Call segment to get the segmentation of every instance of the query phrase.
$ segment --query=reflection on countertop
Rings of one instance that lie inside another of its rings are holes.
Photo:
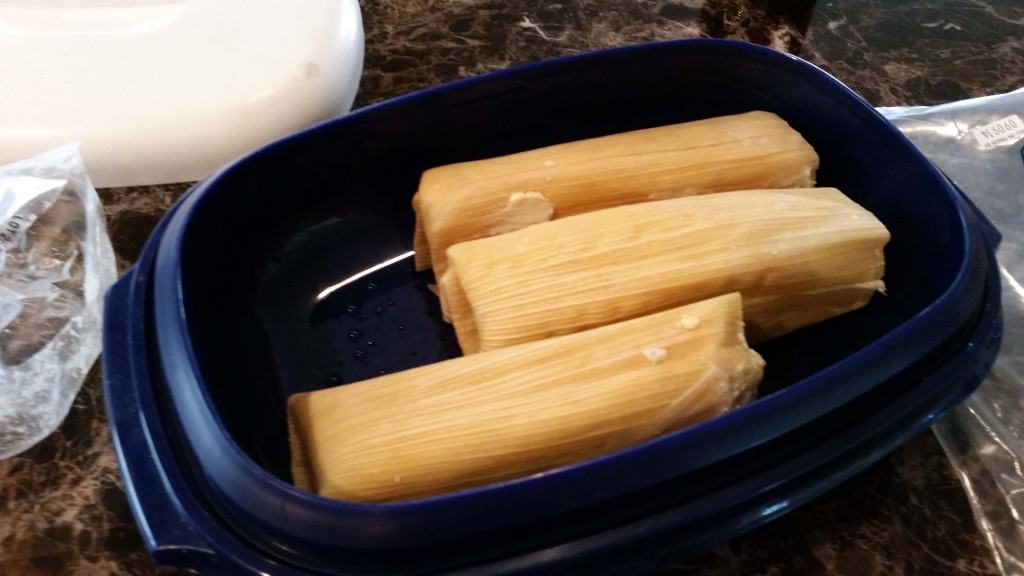
[[[519,0],[363,0],[362,6],[367,32],[366,69],[357,104],[364,104],[430,85],[538,59],[645,41],[705,36],[739,38],[796,53],[828,70],[876,105],[929,104],[1010,90],[1024,85],[1024,5],[1017,0],[868,0],[827,2],[802,0],[587,0],[560,3]],[[997,572],[957,480],[929,431],[823,498],[707,554],[665,566],[662,575],[972,574],[989,576]],[[0,576],[47,574],[177,574],[175,570],[156,568],[146,555],[126,502],[107,430],[98,367],[91,374],[61,430],[24,455],[0,462]],[[149,231],[187,185],[101,190],[122,272],[135,260]]]

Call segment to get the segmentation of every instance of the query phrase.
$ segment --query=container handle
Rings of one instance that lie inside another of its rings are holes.
[[[133,308],[140,308],[136,291],[141,289],[136,267],[114,284],[107,293],[104,320],[103,384],[106,407],[112,439],[130,508],[147,549],[157,563],[176,566],[206,573],[223,573],[223,568],[207,541],[198,531],[193,521],[183,512],[182,503],[175,495],[166,471],[154,454],[171,450],[168,445],[156,451],[157,444],[166,442],[161,429],[150,420],[157,416],[150,391],[139,388],[136,374],[144,357],[138,353],[145,350],[138,337],[142,332],[139,319],[131,313]]]

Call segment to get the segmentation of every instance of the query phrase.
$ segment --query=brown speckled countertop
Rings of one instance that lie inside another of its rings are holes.
[[[851,0],[827,2],[804,0],[591,0],[558,3],[522,0],[364,0],[362,4],[367,34],[366,69],[357,106],[415,89],[532,60],[651,40],[704,36],[747,39],[796,53],[824,67],[877,105],[930,104],[1024,87],[1024,5],[1018,0]],[[929,431],[825,497],[705,555],[666,566],[661,575],[988,575],[997,573],[960,486],[933,436]],[[144,551],[123,493],[106,425],[98,367],[92,372],[61,430],[24,455],[0,462],[0,576],[179,573],[155,567]],[[122,271],[134,260],[151,228],[186,185],[101,190]]]

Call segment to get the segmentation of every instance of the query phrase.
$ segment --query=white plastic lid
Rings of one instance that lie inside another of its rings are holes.
[[[69,142],[79,141],[88,171],[97,186],[140,185],[197,180],[246,151],[273,138],[349,110],[358,85],[363,55],[363,31],[358,2],[351,0],[0,0],[0,164],[16,161]]]

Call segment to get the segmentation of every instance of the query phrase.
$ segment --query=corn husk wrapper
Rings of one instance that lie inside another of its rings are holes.
[[[439,278],[446,270],[446,248],[460,242],[510,232],[532,224],[620,205],[674,197],[743,189],[803,187],[814,186],[819,160],[813,148],[781,118],[769,112],[746,113],[623,133],[546,147],[501,157],[442,166],[424,172],[413,205],[417,217],[415,243],[417,269],[433,268]]]
[[[743,293],[748,335],[755,343],[866,305],[874,293],[883,290],[884,248],[890,236],[878,219],[834,188],[739,191],[674,199],[611,208],[533,226],[512,233],[458,244],[448,249],[449,268],[437,284],[445,314],[454,324],[463,353],[474,353],[588,329],[734,291]]]
[[[718,415],[752,399],[763,372],[763,360],[745,344],[739,294],[730,294],[661,313],[558,338],[455,359],[334,388],[291,396],[289,406],[295,475],[320,495],[353,501],[391,501],[422,497],[536,473],[617,450]]]

